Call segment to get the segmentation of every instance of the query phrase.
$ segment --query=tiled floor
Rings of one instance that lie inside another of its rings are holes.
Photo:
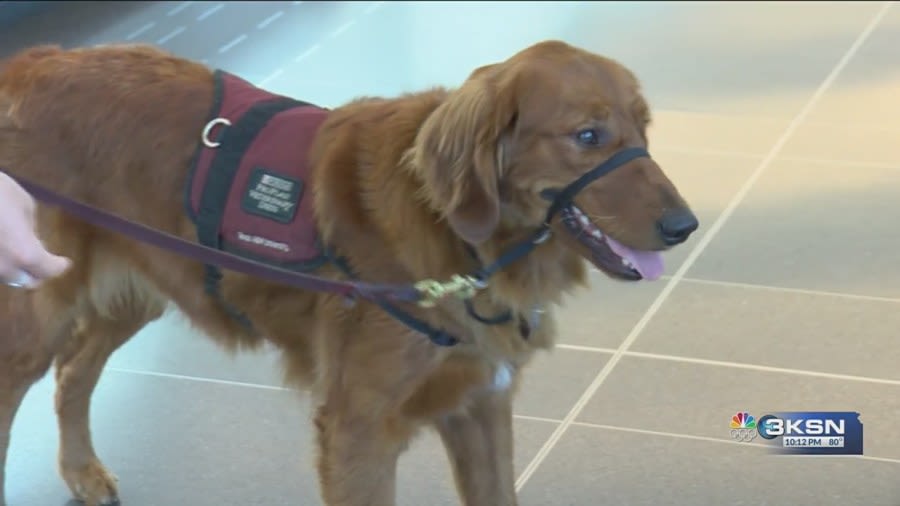
[[[180,54],[236,72],[272,89],[331,107],[360,94],[395,94],[436,84],[458,85],[475,66],[504,58],[538,39],[559,38],[620,59],[640,76],[656,112],[650,147],[699,214],[703,226],[687,245],[669,255],[668,277],[654,284],[616,285],[597,275],[593,289],[574,298],[564,312],[563,345],[530,370],[517,410],[517,466],[523,506],[717,506],[726,504],[895,506],[900,504],[900,437],[893,422],[900,412],[900,263],[894,247],[900,247],[900,7],[880,2],[507,3],[295,2],[139,2],[61,6],[0,35],[3,53],[35,42],[56,41],[70,45],[125,40],[159,43]],[[174,318],[152,324],[113,358],[95,397],[93,417],[99,454],[120,475],[124,506],[320,505],[312,463],[309,411],[305,399],[280,388],[273,357],[263,354],[228,357]],[[727,423],[734,411],[860,410],[865,426],[865,458],[778,458],[729,440]],[[52,380],[45,380],[30,393],[16,423],[6,483],[11,506],[64,505],[69,494],[55,472],[56,430],[51,408]],[[446,461],[436,437],[424,436],[401,463],[400,504],[408,506],[457,505]]]

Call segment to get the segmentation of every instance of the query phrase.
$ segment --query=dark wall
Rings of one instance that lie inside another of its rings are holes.
[[[32,15],[52,8],[55,2],[25,1],[0,1],[0,29],[7,29],[13,26],[18,22],[23,20]]]

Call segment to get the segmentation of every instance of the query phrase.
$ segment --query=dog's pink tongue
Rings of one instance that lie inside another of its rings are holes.
[[[621,257],[629,260],[644,279],[652,281],[657,279],[664,273],[664,264],[662,256],[659,252],[647,251],[638,251],[630,248],[616,241],[607,235],[605,238],[612,251]]]

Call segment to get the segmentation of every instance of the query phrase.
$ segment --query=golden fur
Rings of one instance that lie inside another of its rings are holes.
[[[526,316],[536,305],[547,310],[539,325],[523,340],[516,323],[486,327],[467,316],[459,300],[447,300],[434,309],[408,308],[412,313],[460,337],[462,345],[442,349],[396,322],[372,303],[345,304],[339,297],[289,288],[227,271],[221,284],[223,297],[250,317],[262,335],[251,335],[204,293],[202,264],[81,222],[58,210],[40,207],[37,226],[49,249],[74,259],[72,270],[34,292],[0,289],[0,455],[5,458],[10,423],[26,390],[56,362],[60,473],[75,495],[94,506],[117,496],[116,484],[93,451],[87,418],[91,393],[109,355],[172,302],[194,325],[230,350],[254,348],[267,340],[282,349],[289,382],[309,389],[317,405],[318,469],[323,499],[328,506],[394,505],[396,461],[416,431],[429,425],[438,431],[450,456],[461,501],[468,506],[514,506],[512,399],[519,372],[536,350],[552,347],[555,333],[552,309],[565,293],[586,281],[585,249],[553,223],[554,237],[500,274],[474,301],[481,314],[509,309]],[[624,146],[645,146],[649,112],[634,75],[617,62],[556,41],[532,45],[504,62],[480,68],[457,90],[437,89],[390,98],[364,98],[335,109],[317,135],[311,156],[317,221],[325,241],[346,257],[365,281],[406,283],[425,278],[444,279],[476,268],[463,243],[475,244],[480,258],[490,259],[540,225],[548,203],[537,196],[542,188],[564,186]],[[143,45],[114,45],[87,49],[31,48],[11,57],[0,70],[0,168],[126,218],[193,241],[196,231],[182,209],[183,184],[214,94],[209,68]],[[687,205],[654,161],[640,158],[593,183],[578,196],[578,205],[601,223],[605,232],[635,249],[664,249],[655,224],[665,210]],[[605,148],[586,150],[573,143],[570,135],[585,124],[602,124],[614,137]],[[498,366],[513,370],[513,388],[490,389]],[[317,275],[341,277],[328,266]]]

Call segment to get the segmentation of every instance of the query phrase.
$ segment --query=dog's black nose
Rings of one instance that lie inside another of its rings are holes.
[[[667,211],[657,223],[660,235],[663,240],[667,245],[672,246],[682,243],[698,228],[699,223],[695,215],[689,209],[684,208]]]

